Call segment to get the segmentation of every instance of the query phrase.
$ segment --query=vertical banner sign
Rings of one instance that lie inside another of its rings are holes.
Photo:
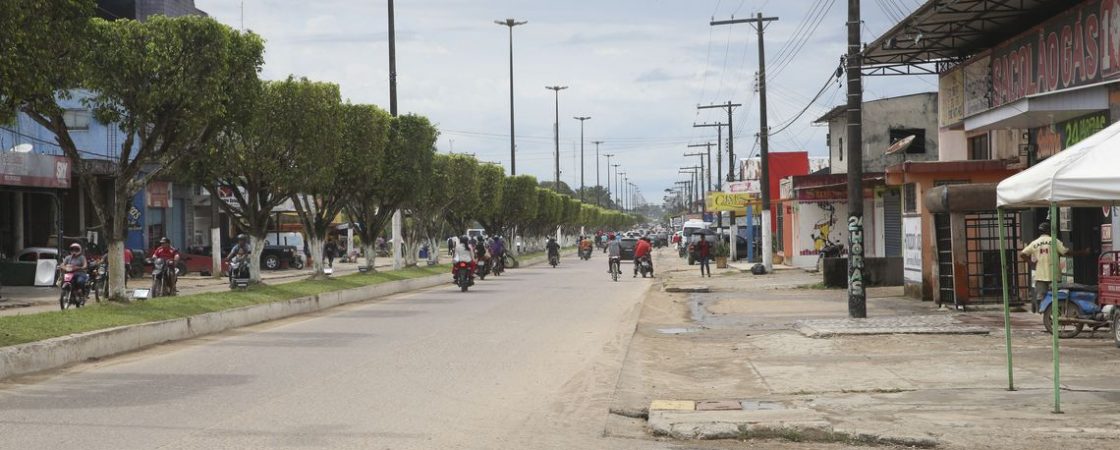
[[[864,245],[862,216],[849,216],[848,226],[849,236],[849,267],[848,288],[850,297],[859,297],[862,301],[865,297],[865,292],[863,275],[864,271]]]
[[[922,254],[921,231],[921,216],[907,216],[902,218],[903,236],[904,279],[906,283],[922,283]]]

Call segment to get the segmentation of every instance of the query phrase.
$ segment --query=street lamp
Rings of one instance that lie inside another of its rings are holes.
[[[609,168],[611,165],[610,161],[614,154],[604,154],[608,161],[607,162],[608,171],[607,172],[607,183],[606,188],[608,196],[607,198],[609,204],[611,199],[610,194],[611,190],[610,189],[611,184],[610,179],[610,172]],[[598,154],[598,144],[603,141],[596,141],[597,149]],[[598,163],[597,165],[597,175],[598,173]],[[598,180],[598,174],[597,177]]]
[[[515,138],[514,115],[514,83],[513,60],[513,34],[512,36],[513,27],[526,24],[526,21],[517,21],[511,18],[503,20],[495,20],[494,23],[509,27],[509,61],[510,83],[510,134],[511,170],[511,176],[516,175],[515,152]]]
[[[554,126],[555,148],[555,184],[554,189],[559,193],[560,181],[559,154],[559,144],[558,95],[559,91],[569,88],[566,86],[555,85],[557,86],[546,86],[546,89],[553,90],[555,94],[555,121]]]
[[[585,166],[584,159],[584,122],[592,118],[589,116],[575,116],[574,119],[580,121],[580,193],[579,197],[581,202],[585,202],[584,197],[585,188],[584,179],[584,170]]]
[[[619,172],[618,168],[619,168],[621,164],[614,164],[610,165],[614,168],[615,180],[615,184],[610,186],[614,187],[612,188],[612,196],[617,194],[618,192],[617,186],[619,178]],[[618,202],[612,197],[608,197],[609,200],[614,203],[617,208]]]
[[[624,201],[623,182],[626,172],[616,172],[616,176],[617,198],[617,203],[620,209],[624,211],[625,209]]]

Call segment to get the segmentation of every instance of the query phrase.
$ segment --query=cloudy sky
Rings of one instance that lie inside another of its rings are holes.
[[[709,20],[763,14],[780,18],[766,28],[770,127],[776,130],[805,108],[835,70],[845,49],[846,2],[842,0],[599,0],[397,0],[396,7],[399,110],[429,116],[440,128],[439,150],[475,154],[480,160],[509,164],[508,30],[492,21],[512,17],[529,23],[514,29],[517,172],[552,180],[554,97],[546,85],[570,86],[559,94],[561,179],[579,187],[579,123],[572,116],[592,116],[585,124],[585,185],[596,184],[594,140],[602,140],[601,154],[612,153],[649,202],[660,202],[666,188],[684,178],[677,169],[697,160],[683,157],[688,145],[715,141],[715,128],[692,128],[692,124],[727,119],[721,110],[696,110],[696,105],[733,101],[744,105],[735,112],[737,157],[754,150],[759,121],[754,81],[758,57],[754,30],[748,25],[710,27]],[[374,103],[388,109],[386,2],[350,0],[196,0],[196,5],[224,23],[254,31],[267,39],[264,77],[277,80],[291,74],[340,84],[344,98],[356,103]],[[825,130],[809,123],[845,98],[841,84],[833,82],[799,120],[771,138],[771,151],[807,150],[813,155],[826,155]],[[863,40],[868,43],[918,6],[921,0],[874,0],[863,2]],[[865,99],[936,90],[936,78],[928,77],[879,77],[866,80]],[[600,160],[601,184],[606,184],[606,158]]]

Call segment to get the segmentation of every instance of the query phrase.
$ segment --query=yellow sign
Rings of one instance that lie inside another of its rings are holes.
[[[758,206],[760,203],[760,199],[757,193],[751,193],[741,192],[737,193],[715,192],[708,192],[706,199],[706,211],[742,211],[749,206]]]

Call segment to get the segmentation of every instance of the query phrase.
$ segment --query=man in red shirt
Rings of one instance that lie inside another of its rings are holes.
[[[171,247],[170,240],[166,237],[160,238],[160,246],[153,251],[152,259],[165,259],[167,264],[166,268],[171,271],[170,286],[172,292],[176,292],[177,272],[176,268],[180,258],[179,252],[175,248]]]
[[[651,253],[652,247],[648,237],[643,237],[637,241],[634,253],[634,278],[638,274],[640,263],[642,257],[650,257],[650,273],[652,278],[653,273],[653,269]]]

